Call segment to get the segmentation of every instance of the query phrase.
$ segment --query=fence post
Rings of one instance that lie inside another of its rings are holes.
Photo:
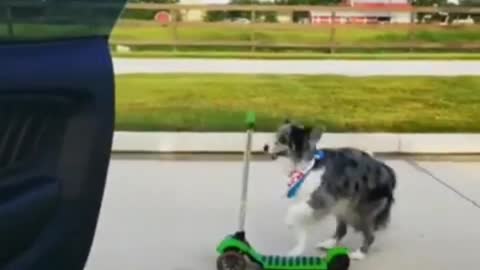
[[[172,18],[171,16],[172,22],[172,31],[173,45],[172,47],[174,52],[178,51],[177,50],[178,35],[177,30],[177,26],[178,14],[179,10],[175,7],[172,11]],[[187,13],[188,15],[188,11],[187,9]]]
[[[251,51],[253,52],[256,51],[256,45],[255,28],[254,24],[256,20],[256,11],[252,9],[250,14],[251,14],[250,19],[251,23],[250,28],[251,28],[250,35]]]
[[[331,13],[331,23],[330,34],[330,38],[329,43],[330,43],[329,47],[330,53],[335,53],[335,48],[336,30],[336,26],[335,21],[336,13],[337,12],[333,11]]]
[[[414,35],[415,31],[416,23],[415,24],[417,14],[413,9],[410,13],[410,17],[409,32],[409,36],[408,34],[409,40],[409,52],[413,52],[414,51],[415,43],[415,39]]]
[[[6,9],[7,26],[8,32],[9,37],[13,37],[14,35],[13,20],[11,12],[11,6],[7,6]]]

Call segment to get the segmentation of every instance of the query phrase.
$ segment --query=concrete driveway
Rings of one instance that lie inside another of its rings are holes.
[[[134,160],[112,160],[107,188],[96,237],[87,266],[88,270],[126,269],[131,270],[215,270],[215,246],[223,237],[236,229],[241,171],[241,163],[234,161],[221,162]],[[404,160],[388,160],[397,171],[399,183],[391,227],[378,235],[369,257],[363,261],[353,261],[350,270],[402,270],[409,269],[434,270],[479,269],[479,260],[476,256],[480,246],[480,209],[473,204],[480,201],[480,163],[436,162],[420,162],[413,164]],[[283,254],[291,247],[292,241],[283,223],[286,201],[281,197],[284,191],[285,182],[277,163],[261,161],[252,164],[247,224],[249,239],[260,252],[274,254]],[[313,247],[317,241],[330,236],[335,226],[331,219],[320,225],[311,241],[309,254],[317,254]],[[343,243],[353,249],[360,244],[360,236],[350,232]]]

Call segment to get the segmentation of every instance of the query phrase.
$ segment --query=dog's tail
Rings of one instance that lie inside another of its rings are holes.
[[[384,208],[377,215],[374,220],[375,231],[376,230],[378,230],[386,228],[389,223],[391,214],[391,209],[393,204],[395,200],[393,194],[394,190],[396,186],[396,177],[395,173],[392,169],[387,166],[387,170],[390,174],[390,178],[389,185],[384,186],[384,194],[387,200],[387,202]]]
[[[375,217],[374,222],[375,230],[380,230],[386,228],[390,220],[391,210],[394,200],[393,196],[391,196],[387,198],[387,203],[380,213]]]

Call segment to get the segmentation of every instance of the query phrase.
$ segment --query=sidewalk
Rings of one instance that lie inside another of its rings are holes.
[[[214,270],[216,256],[215,247],[222,238],[236,229],[240,191],[242,162],[196,162],[124,160],[113,160],[110,168],[104,200],[94,244],[85,270]],[[479,209],[432,177],[403,160],[387,161],[398,173],[398,187],[390,225],[387,230],[378,233],[370,254],[364,261],[353,261],[350,270],[479,270],[477,254],[480,241],[480,214]],[[252,162],[250,178],[247,224],[248,239],[260,253],[284,255],[293,246],[292,237],[283,221],[288,201],[284,199],[286,181],[278,162]],[[443,181],[471,199],[480,202],[480,163],[458,163],[450,162],[419,162],[419,166],[427,169]],[[315,227],[315,233],[309,237],[307,255],[322,255],[313,248],[316,242],[326,239],[334,232],[335,225],[331,217]],[[342,244],[352,249],[357,248],[362,240],[360,235],[350,229]]]
[[[384,133],[325,133],[320,142],[319,147],[340,147],[344,146],[355,147],[376,153],[411,154],[480,154],[480,134],[476,133],[472,134],[463,133],[451,134],[406,134]],[[244,152],[246,133],[228,133],[224,132],[212,133],[178,132],[128,132],[120,131],[114,133],[113,152],[177,153],[219,153]],[[252,150],[256,152],[262,152],[265,144],[272,143],[273,133],[258,132],[253,135]]]
[[[480,75],[480,61],[442,60],[331,60],[268,60],[236,59],[159,59],[113,58],[115,74],[150,73],[156,74],[177,73],[203,74],[207,73],[224,74],[294,74],[301,75],[324,74],[354,76],[382,76],[386,75],[395,76],[452,76],[469,75],[476,76]]]

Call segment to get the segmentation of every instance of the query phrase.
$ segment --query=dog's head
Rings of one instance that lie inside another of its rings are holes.
[[[271,155],[272,159],[276,159],[279,157],[285,157],[292,161],[295,164],[304,161],[309,161],[312,159],[316,149],[316,146],[322,136],[322,131],[318,128],[313,128],[309,126],[305,126],[299,123],[293,123],[287,119],[276,131],[274,141],[272,145],[265,144],[264,151]]]

